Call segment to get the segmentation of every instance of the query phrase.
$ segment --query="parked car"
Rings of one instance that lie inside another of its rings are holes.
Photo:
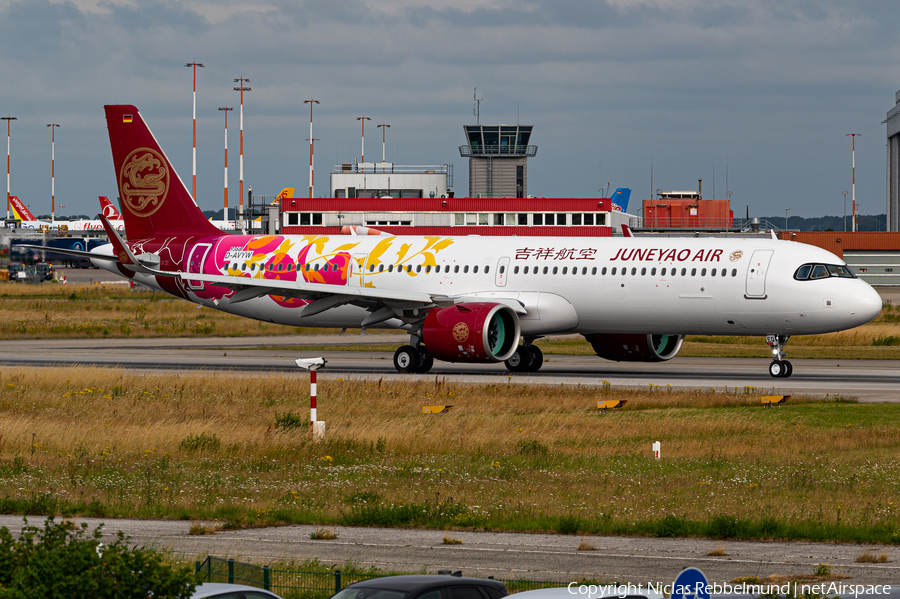
[[[195,590],[190,599],[282,599],[279,595],[254,587],[242,585],[221,583],[202,583]]]
[[[408,575],[377,578],[358,582],[348,586],[333,595],[330,599],[501,599],[509,594],[504,584],[494,580],[464,577],[456,575]]]

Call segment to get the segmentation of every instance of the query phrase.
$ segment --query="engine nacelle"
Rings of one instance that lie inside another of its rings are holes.
[[[422,331],[422,340],[429,354],[437,359],[450,362],[462,362],[479,363],[504,361],[514,354],[519,344],[520,330],[518,317],[514,310],[503,304],[484,302],[473,302],[454,305],[449,307],[432,309],[426,316]]]
[[[605,359],[613,361],[640,362],[655,362],[669,360],[677,355],[681,348],[684,339],[683,335],[620,334],[592,334],[584,336],[591,344],[597,355]]]

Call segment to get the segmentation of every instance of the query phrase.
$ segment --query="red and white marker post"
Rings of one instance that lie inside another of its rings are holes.
[[[298,366],[310,372],[310,436],[315,440],[324,440],[325,434],[325,421],[317,421],[317,376],[316,371],[325,365],[326,361],[322,358],[310,358],[306,359],[298,359],[294,361]]]

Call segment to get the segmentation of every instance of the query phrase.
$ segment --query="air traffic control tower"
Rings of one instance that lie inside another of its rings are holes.
[[[527,194],[527,158],[536,156],[537,146],[529,144],[533,126],[509,125],[488,125],[464,126],[467,143],[459,148],[461,156],[469,158],[469,197],[494,198],[524,198]]]

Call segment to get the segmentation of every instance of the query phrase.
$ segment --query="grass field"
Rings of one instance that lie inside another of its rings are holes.
[[[125,285],[87,285],[63,287],[55,284],[33,286],[16,283],[0,283],[0,339],[53,338],[98,338],[284,336],[272,343],[289,345],[294,336],[326,331],[299,328],[260,322],[197,306],[158,292],[131,292]],[[845,332],[792,338],[787,348],[791,358],[900,359],[900,306],[886,304],[879,317],[867,325]],[[769,354],[764,339],[757,337],[710,337],[688,336],[679,355],[715,357],[764,357]],[[542,339],[538,343],[546,354],[594,354],[591,345],[579,338]],[[366,345],[364,349],[394,352],[397,343],[376,346]],[[348,349],[344,346],[320,349]]]
[[[494,529],[729,538],[775,538],[900,543],[900,405],[794,399],[784,408],[762,409],[758,392],[749,388],[734,394],[622,391],[600,388],[451,385],[438,378],[405,384],[319,379],[319,416],[328,423],[327,441],[316,443],[308,440],[307,387],[304,376],[262,376],[198,373],[133,375],[121,370],[0,368],[0,512],[213,519],[228,527],[297,523],[430,527],[448,529]],[[595,402],[615,397],[629,400],[624,410],[599,412]],[[422,405],[454,405],[448,414],[422,414]],[[662,443],[662,460],[650,456],[653,441]]]

